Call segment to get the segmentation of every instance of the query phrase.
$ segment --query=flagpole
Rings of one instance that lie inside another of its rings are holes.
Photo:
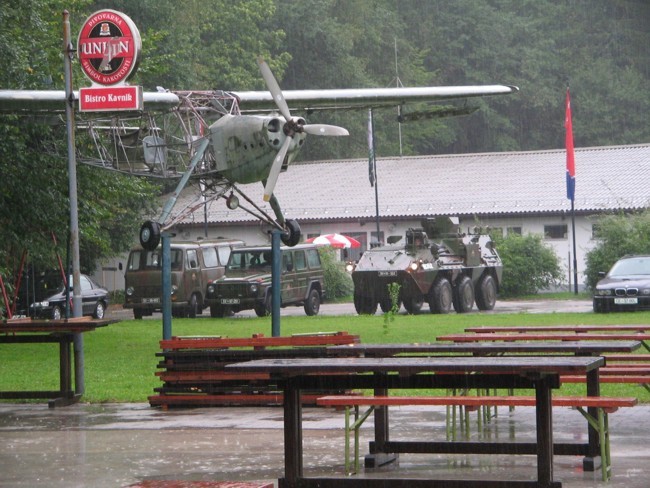
[[[368,138],[369,160],[369,177],[371,186],[374,186],[375,194],[375,203],[377,243],[381,243],[380,238],[380,219],[379,214],[378,191],[378,184],[376,162],[375,154],[374,133],[373,113],[371,108],[369,109],[368,116]]]
[[[574,294],[578,295],[578,284],[576,236],[575,227],[575,167],[574,146],[572,124],[572,115],[570,99],[570,91],[567,85],[565,107],[565,135],[566,157],[566,167],[567,197],[571,202],[572,237],[573,253]]]

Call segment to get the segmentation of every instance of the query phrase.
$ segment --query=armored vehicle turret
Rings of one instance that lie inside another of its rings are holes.
[[[502,262],[490,236],[481,232],[465,234],[460,233],[458,217],[438,216],[424,219],[421,223],[422,227],[407,229],[405,240],[389,238],[389,245],[374,248],[364,252],[352,273],[354,285],[354,304],[358,314],[374,314],[378,304],[385,313],[392,308],[391,284],[399,284],[399,294],[394,293],[409,313],[418,313],[426,301],[432,313],[448,313],[452,307],[459,313],[470,312],[475,302],[478,310],[490,310],[494,308],[502,274]]]

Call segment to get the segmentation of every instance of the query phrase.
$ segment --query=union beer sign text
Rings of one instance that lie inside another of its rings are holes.
[[[141,40],[138,29],[129,17],[122,13],[111,10],[103,10],[94,13],[84,22],[78,38],[78,53],[81,66],[84,73],[92,82],[103,85],[114,85],[123,83],[136,72],[141,46]]]

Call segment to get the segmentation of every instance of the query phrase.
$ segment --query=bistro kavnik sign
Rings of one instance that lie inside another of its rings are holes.
[[[94,13],[84,22],[78,38],[78,54],[83,72],[93,83],[109,86],[124,83],[137,69],[141,47],[141,40],[139,32],[132,20],[124,14],[113,10],[106,9]]]

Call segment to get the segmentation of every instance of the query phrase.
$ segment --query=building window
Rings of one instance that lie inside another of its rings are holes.
[[[568,228],[566,224],[561,224],[557,225],[544,225],[544,235],[545,239],[567,239],[568,232]]]
[[[508,235],[512,235],[512,234],[521,236],[522,234],[522,227],[520,226],[515,226],[511,227],[507,227],[507,233]]]

